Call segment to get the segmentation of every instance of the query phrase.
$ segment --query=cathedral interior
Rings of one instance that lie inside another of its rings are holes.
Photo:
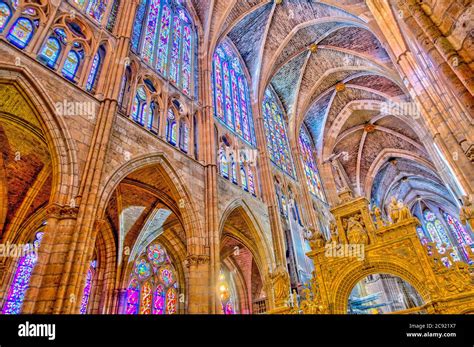
[[[467,0],[0,0],[0,309],[2,314],[417,314],[474,313],[474,2]]]

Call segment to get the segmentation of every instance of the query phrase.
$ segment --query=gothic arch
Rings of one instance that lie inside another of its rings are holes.
[[[219,235],[223,235],[225,224],[231,214],[235,211],[239,210],[247,225],[250,232],[250,236],[254,239],[255,246],[256,246],[263,251],[262,255],[269,259],[270,252],[269,251],[270,248],[265,240],[263,236],[263,230],[247,203],[242,199],[237,199],[228,204],[228,205],[222,214],[219,225]]]
[[[40,82],[32,75],[30,71],[24,68],[11,65],[3,65],[0,71],[0,85],[9,86],[13,86],[16,90],[26,101],[34,111],[34,116],[40,124],[51,157],[53,178],[51,196],[51,201],[60,204],[69,204],[72,198],[74,198],[78,188],[78,172],[77,149],[74,143],[64,120],[55,110],[52,101]],[[7,106],[8,96],[5,96],[0,106],[5,113],[3,107]]]
[[[222,240],[227,236],[237,241],[250,251],[259,271],[264,290],[266,291],[267,299],[272,294],[268,292],[269,284],[267,282],[269,267],[274,263],[273,254],[271,248],[268,244],[269,240],[265,239],[263,230],[254,216],[246,202],[240,199],[236,199],[228,205],[221,217],[219,228],[220,239]],[[237,216],[244,221],[244,227],[240,228],[233,225],[229,225],[229,219]]]
[[[348,299],[352,290],[357,283],[369,275],[379,273],[383,273],[397,276],[411,284],[421,297],[424,303],[428,303],[431,299],[429,292],[424,285],[425,281],[420,275],[409,271],[410,266],[401,261],[397,260],[397,262],[388,260],[371,261],[366,267],[364,263],[356,262],[346,268],[338,274],[339,280],[335,281],[330,290],[332,294],[332,301],[329,303],[334,305],[331,313],[336,314],[347,314]]]
[[[183,225],[187,238],[187,242],[196,242],[195,238],[199,239],[199,245],[193,245],[202,248],[204,245],[205,236],[202,229],[202,225],[199,222],[198,214],[196,209],[196,205],[192,198],[186,185],[184,184],[183,179],[176,171],[167,159],[165,154],[160,153],[150,155],[146,155],[135,158],[124,164],[112,174],[105,184],[100,195],[101,196],[97,214],[98,219],[102,219],[105,213],[106,206],[111,197],[112,193],[125,178],[130,174],[138,170],[148,167],[155,166],[164,173],[166,177],[170,180],[172,185],[171,189],[175,196],[175,201],[179,204],[183,221]]]
[[[391,148],[384,148],[378,155],[371,165],[367,174],[366,179],[364,186],[364,190],[366,197],[370,199],[371,189],[374,179],[377,173],[380,169],[383,164],[391,157],[398,157],[407,159],[412,160],[428,168],[434,172],[436,172],[436,170],[430,162],[423,158],[415,155],[412,153],[406,150]]]

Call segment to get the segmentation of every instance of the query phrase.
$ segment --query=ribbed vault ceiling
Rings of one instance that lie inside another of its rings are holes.
[[[288,116],[290,142],[294,141],[303,123],[308,127],[318,150],[320,164],[332,155],[342,152],[349,153],[343,165],[355,190],[368,196],[376,194],[378,200],[387,193],[408,194],[401,189],[423,193],[424,189],[441,194],[446,193],[440,190],[441,181],[431,168],[415,172],[408,170],[405,175],[416,177],[410,189],[386,184],[384,177],[374,180],[376,172],[370,172],[375,168],[381,170],[385,167],[379,162],[406,152],[425,166],[431,165],[427,150],[419,136],[419,127],[415,119],[380,113],[381,105],[389,101],[402,102],[411,100],[382,42],[381,36],[363,0],[333,1],[283,0],[281,4],[276,4],[272,1],[215,1],[191,0],[207,37],[206,48],[211,50],[225,35],[231,39],[240,53],[250,75],[254,99],[261,100],[265,90],[270,84],[280,98]],[[346,89],[337,93],[336,86],[342,82]],[[309,49],[314,44],[318,45],[316,52]],[[367,181],[376,185],[366,187]]]

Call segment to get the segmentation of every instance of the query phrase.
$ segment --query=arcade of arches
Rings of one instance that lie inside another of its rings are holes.
[[[224,0],[0,0],[0,307],[2,314],[130,314],[391,313],[474,313],[474,134],[473,125],[474,3],[466,0]]]

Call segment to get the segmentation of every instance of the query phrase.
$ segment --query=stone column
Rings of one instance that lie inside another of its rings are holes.
[[[38,259],[30,280],[29,288],[25,296],[22,313],[27,314],[48,314],[52,313],[54,304],[59,300],[64,301],[69,301],[73,303],[77,301],[77,296],[68,296],[61,290],[61,284],[58,285],[58,280],[64,272],[64,267],[73,265],[66,259],[70,248],[70,243],[74,233],[78,210],[76,207],[63,206],[52,204],[47,209],[47,222],[44,233],[38,253]]]
[[[201,148],[201,157],[205,164],[205,202],[206,206],[205,225],[205,230],[207,234],[209,251],[208,278],[208,313],[214,314],[219,312],[218,307],[220,304],[217,294],[217,283],[220,271],[220,238],[218,208],[218,198],[217,183],[218,177],[217,160],[215,150],[216,145],[214,135],[214,122],[211,93],[211,82],[210,78],[212,69],[210,67],[211,63],[210,58],[207,54],[202,54],[200,59],[201,83],[199,87],[201,100],[203,105],[202,111]],[[191,273],[195,267],[193,265],[189,267]]]
[[[89,257],[95,246],[95,242],[98,229],[95,225],[95,220],[89,217],[95,216],[99,202],[97,193],[101,180],[111,136],[117,113],[117,101],[120,91],[121,80],[125,69],[124,59],[128,56],[131,31],[138,0],[123,3],[122,10],[130,16],[122,16],[119,25],[117,48],[113,53],[112,67],[104,87],[104,99],[97,114],[97,118],[90,149],[84,170],[79,194],[82,198],[79,206],[77,226],[74,232],[60,280],[60,284],[55,304],[52,313],[77,313],[81,303],[64,300],[72,295],[77,298],[81,297],[90,260]]]

